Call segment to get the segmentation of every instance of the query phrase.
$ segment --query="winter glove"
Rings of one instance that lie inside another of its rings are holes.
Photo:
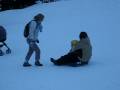
[[[39,40],[35,41],[38,43],[39,43]]]
[[[42,32],[42,29],[40,29],[40,32]]]

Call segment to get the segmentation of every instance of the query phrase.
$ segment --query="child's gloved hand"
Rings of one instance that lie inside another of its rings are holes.
[[[42,30],[39,31],[42,32]]]

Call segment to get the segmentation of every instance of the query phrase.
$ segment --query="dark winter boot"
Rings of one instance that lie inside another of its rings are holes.
[[[56,65],[58,65],[55,59],[54,58],[50,58],[50,61]]]
[[[54,63],[55,62],[54,58],[50,58],[50,61]]]
[[[24,62],[23,67],[28,67],[33,66],[27,62]]]
[[[39,62],[39,61],[35,61],[35,65],[38,66],[42,66],[44,65]]]

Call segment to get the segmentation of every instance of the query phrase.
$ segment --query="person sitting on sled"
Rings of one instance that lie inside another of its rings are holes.
[[[54,64],[59,66],[64,65],[77,66],[78,65],[82,66],[83,65],[87,65],[88,64],[90,59],[92,55],[92,48],[90,40],[86,32],[81,32],[79,36],[80,41],[75,40],[71,42],[71,49],[69,53],[63,56],[62,56],[59,58],[55,60],[54,58],[51,58],[51,62]]]

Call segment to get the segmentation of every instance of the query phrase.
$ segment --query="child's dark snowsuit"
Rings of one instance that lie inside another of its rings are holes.
[[[77,50],[73,52],[67,54],[61,57],[53,62],[55,65],[69,65],[77,62],[81,62],[80,61],[78,58],[78,57],[82,58],[82,50],[80,49],[78,50]]]

